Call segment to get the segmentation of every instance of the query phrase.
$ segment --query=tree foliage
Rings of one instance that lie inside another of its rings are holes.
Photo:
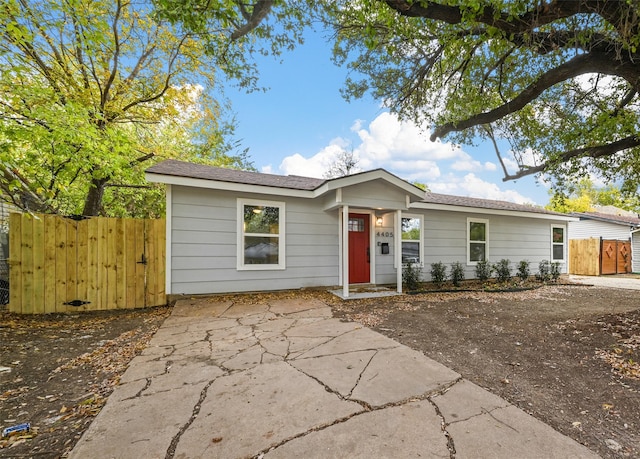
[[[0,93],[0,185],[4,196],[24,209],[86,215],[156,215],[162,211],[161,189],[145,184],[143,170],[155,160],[170,157],[237,167],[249,167],[245,153],[228,155],[233,146],[226,140],[231,128],[220,121],[223,106],[210,96],[219,70],[205,58],[205,47],[197,37],[153,15],[148,1],[132,2],[124,0],[7,0],[0,9],[2,27]]]
[[[552,192],[550,201],[546,208],[554,211],[566,213],[577,212],[591,212],[596,211],[596,206],[612,206],[624,210],[636,213],[640,213],[640,200],[637,195],[629,196],[624,195],[620,188],[614,185],[609,185],[599,188],[595,186],[589,178],[584,178],[571,184],[566,191],[562,191],[556,190]]]
[[[638,134],[640,106],[640,11],[636,0],[557,0],[551,1],[469,0],[463,1],[362,0],[346,2],[332,12],[338,38],[335,53],[337,63],[354,70],[345,88],[346,97],[359,97],[368,92],[388,104],[391,110],[420,124],[426,121],[434,126],[431,139],[447,136],[458,142],[472,142],[478,139],[507,140],[517,163],[517,171],[508,171],[505,155],[496,149],[506,181],[543,172],[557,177],[559,188],[564,186],[563,178],[581,176],[594,172],[609,180],[624,180],[623,192],[635,192],[640,181],[640,138]]]
[[[342,149],[336,154],[335,158],[323,175],[323,177],[328,179],[346,176],[357,172],[360,170],[358,166],[358,157],[354,154],[353,149],[349,151]]]

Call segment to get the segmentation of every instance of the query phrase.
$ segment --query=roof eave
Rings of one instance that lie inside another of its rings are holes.
[[[291,189],[287,188],[261,185],[256,185],[239,183],[208,179],[161,174],[146,171],[145,176],[146,180],[153,183],[162,183],[172,185],[229,191],[245,192],[251,193],[281,196],[312,198],[316,196],[314,191],[308,190]]]
[[[468,213],[521,217],[541,219],[567,222],[578,221],[579,219],[577,218],[559,214],[552,214],[529,211],[523,211],[503,209],[495,209],[476,207],[462,206],[443,204],[420,202],[411,203],[411,208],[431,210],[438,210]]]

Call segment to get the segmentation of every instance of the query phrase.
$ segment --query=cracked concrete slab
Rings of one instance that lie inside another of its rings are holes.
[[[190,419],[193,408],[206,384],[202,384],[185,386],[179,389],[152,395],[120,400],[115,403],[110,399],[70,454],[69,459],[156,458],[164,457],[176,432]]]
[[[421,353],[403,346],[391,349],[382,349],[377,351],[362,375],[358,384],[353,391],[351,399],[361,400],[373,407],[381,406],[391,403],[395,403],[415,397],[420,397],[443,388],[453,383],[460,378],[459,374],[440,364],[428,358]]]
[[[440,419],[429,402],[421,401],[356,415],[343,422],[334,424],[324,429],[311,432],[304,436],[292,440],[266,453],[264,459],[304,458],[309,459],[347,458],[382,458],[411,457],[450,458],[447,442],[441,431]]]
[[[589,458],[598,456],[498,397],[461,378],[459,374],[413,350],[356,323],[331,318],[331,309],[319,301],[296,298],[251,305],[202,298],[178,300],[173,312],[141,354],[133,360],[105,406],[73,450],[69,458],[177,458],[312,457],[454,457]]]
[[[216,379],[208,390],[207,397],[196,420],[181,438],[175,453],[177,457],[192,458],[203,457],[250,457],[263,450],[309,430],[330,424],[337,418],[344,418],[364,409],[358,404],[342,400],[283,361],[253,368],[247,371]]]

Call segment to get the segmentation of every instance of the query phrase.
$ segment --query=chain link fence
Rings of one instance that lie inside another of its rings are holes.
[[[9,280],[9,214],[18,210],[15,207],[0,201],[0,310],[5,310],[6,306],[9,302],[10,285]]]

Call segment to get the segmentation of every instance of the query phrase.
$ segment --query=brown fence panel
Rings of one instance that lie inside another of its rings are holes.
[[[601,255],[601,274],[622,274],[631,272],[631,245],[630,241],[616,240],[602,240]]]
[[[596,276],[600,274],[600,240],[595,238],[588,239],[573,239],[569,241],[569,273],[577,275],[589,275]]]
[[[10,311],[25,314],[148,307],[166,304],[165,283],[165,220],[140,220],[97,217],[79,221],[51,215],[12,214],[10,218]]]

